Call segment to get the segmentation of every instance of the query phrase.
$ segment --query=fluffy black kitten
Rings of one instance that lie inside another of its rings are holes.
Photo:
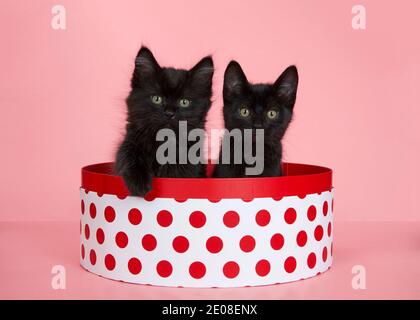
[[[142,47],[135,60],[135,69],[132,76],[131,85],[131,91],[126,101],[128,112],[126,135],[116,155],[115,168],[116,173],[122,176],[131,194],[144,196],[150,190],[152,177],[205,177],[205,164],[199,164],[170,164],[160,165],[156,159],[156,150],[162,142],[156,141],[156,135],[159,130],[165,128],[173,129],[178,140],[179,121],[187,121],[188,131],[197,128],[204,129],[206,115],[211,104],[212,86],[212,79],[214,70],[212,58],[208,56],[204,58],[189,70],[184,70],[160,67],[149,49]]]
[[[264,129],[264,159],[259,159],[264,165],[262,173],[256,176],[282,176],[281,168],[282,150],[281,140],[291,120],[296,97],[298,81],[298,73],[295,66],[289,66],[273,84],[250,84],[237,61],[231,61],[225,72],[224,79],[223,95],[224,105],[223,111],[225,124],[225,128],[229,131],[236,128],[242,130],[247,129]],[[222,164],[222,159],[220,154],[219,163],[214,170],[213,177],[247,177],[245,169],[249,165],[245,163],[239,164],[233,164],[233,155],[235,144],[232,139],[228,140],[224,139],[222,143],[230,143],[230,164]],[[255,130],[254,130],[253,149],[255,154]]]

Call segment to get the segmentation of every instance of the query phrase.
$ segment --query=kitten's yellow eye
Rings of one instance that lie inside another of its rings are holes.
[[[191,102],[191,101],[185,98],[179,100],[179,105],[184,108],[189,106]]]
[[[157,95],[153,95],[151,98],[153,104],[157,105],[161,105],[163,101],[163,98],[162,97]]]
[[[267,113],[268,118],[274,120],[272,119],[276,119],[278,115],[278,112],[274,110],[269,110]]]
[[[251,114],[250,113],[249,109],[245,108],[241,108],[240,111],[240,115],[243,117],[247,117]]]

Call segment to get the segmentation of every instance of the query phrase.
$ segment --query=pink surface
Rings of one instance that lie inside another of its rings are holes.
[[[0,299],[24,298],[40,299],[167,299],[349,299],[420,299],[420,261],[419,257],[420,241],[420,222],[411,223],[405,222],[384,222],[380,223],[364,222],[340,222],[335,225],[334,256],[333,266],[329,271],[314,278],[287,284],[245,288],[221,289],[196,289],[156,287],[130,284],[102,278],[83,270],[79,264],[79,227],[78,223],[51,222],[47,223],[3,222],[0,226]],[[51,271],[54,265],[62,265],[66,271],[66,290],[54,290],[51,285],[52,277]],[[366,290],[352,289],[352,267],[360,264],[366,269]],[[47,233],[51,238],[45,237]]]
[[[352,30],[352,6],[359,3],[351,0],[297,1],[148,1],[59,0],[67,11],[67,30],[51,29],[51,10],[56,1],[0,0],[0,36],[2,43],[0,54],[0,132],[2,179],[0,186],[0,220],[78,220],[78,188],[80,184],[80,166],[112,160],[114,151],[123,133],[124,121],[124,99],[127,93],[134,57],[142,42],[149,46],[163,65],[190,67],[204,55],[212,53],[215,59],[215,101],[209,116],[209,127],[222,127],[221,108],[221,82],[224,69],[230,59],[235,58],[241,63],[251,81],[272,81],[290,64],[297,64],[301,78],[295,119],[285,140],[285,160],[329,166],[334,169],[337,220],[419,220],[420,202],[416,201],[420,176],[419,164],[419,77],[420,73],[418,32],[420,4],[417,0],[394,2],[363,0],[367,13],[367,30]]]

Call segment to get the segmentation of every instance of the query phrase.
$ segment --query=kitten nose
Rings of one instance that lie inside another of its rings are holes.
[[[263,128],[262,122],[255,122],[254,125],[255,128],[259,128],[257,129]]]
[[[168,118],[172,119],[174,117],[175,113],[174,111],[170,110],[165,110],[165,113]]]

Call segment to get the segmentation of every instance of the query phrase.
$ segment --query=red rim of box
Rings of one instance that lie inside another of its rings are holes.
[[[173,198],[181,202],[190,199],[206,199],[215,202],[225,199],[233,198],[251,201],[255,198],[272,198],[278,201],[285,196],[298,196],[303,198],[308,194],[319,193],[332,190],[332,170],[328,168],[319,166],[293,163],[282,163],[284,176],[280,177],[233,178],[154,178],[152,182],[152,190],[145,196],[146,200],[150,201],[156,198]],[[113,174],[113,163],[109,162],[90,165],[82,168],[82,188],[87,192],[92,191],[98,193],[98,195],[109,194],[115,195],[122,199],[130,195],[121,177]]]

